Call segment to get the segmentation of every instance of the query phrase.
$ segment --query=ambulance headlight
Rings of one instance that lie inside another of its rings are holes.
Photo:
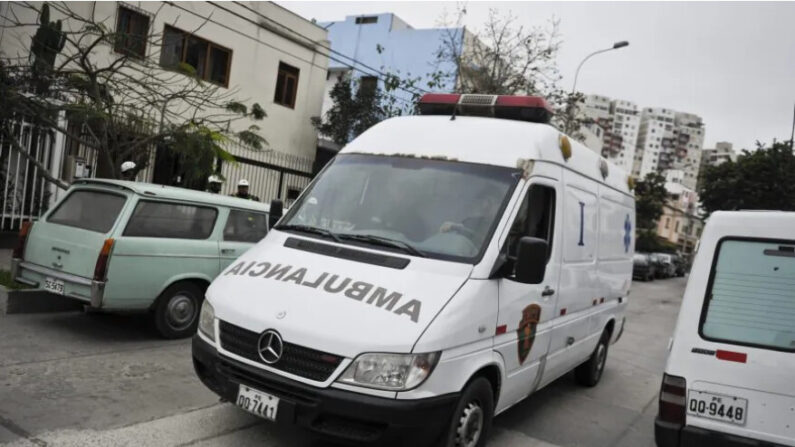
[[[212,341],[215,341],[214,310],[212,306],[206,298],[203,302],[200,312],[198,330]]]
[[[338,380],[339,382],[372,388],[394,391],[402,391],[415,388],[424,382],[437,364],[439,357],[439,352],[420,354],[397,354],[375,353],[362,354],[353,361]]]

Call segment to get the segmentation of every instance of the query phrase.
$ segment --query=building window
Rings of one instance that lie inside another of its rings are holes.
[[[281,105],[291,108],[294,108],[297,94],[297,88],[299,76],[299,69],[284,63],[280,61],[278,72],[274,102]]]
[[[164,30],[163,39],[163,46],[160,61],[161,66],[168,68],[177,68],[181,64],[190,65],[195,71],[196,77],[227,87],[229,81],[232,51],[201,38],[167,25]]]
[[[149,31],[150,18],[146,15],[123,6],[119,6],[117,16],[116,36],[114,44],[114,50],[120,53],[141,58],[145,57],[146,53],[146,44]]]
[[[668,217],[666,217],[665,224],[665,229],[668,229],[670,225],[670,218]]]
[[[675,232],[678,232],[679,230],[680,221],[679,223],[678,219],[675,224]]]
[[[355,19],[355,23],[358,24],[370,24],[377,23],[378,17],[376,16],[364,16],[362,17],[358,17]]]

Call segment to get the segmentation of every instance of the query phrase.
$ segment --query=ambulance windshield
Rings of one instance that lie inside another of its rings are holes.
[[[479,259],[510,196],[521,175],[519,170],[505,167],[400,156],[386,156],[355,154],[341,154],[335,159],[283,219],[278,228],[299,230],[357,245],[377,245],[381,248],[388,245],[409,253],[435,258],[474,263]]]

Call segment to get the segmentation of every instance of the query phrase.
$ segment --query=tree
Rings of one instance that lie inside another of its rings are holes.
[[[410,80],[404,80],[390,73],[383,82],[384,88],[379,87],[377,77],[374,85],[363,85],[361,79],[353,81],[349,75],[340,76],[329,94],[333,104],[322,119],[317,117],[312,120],[313,124],[320,133],[327,136],[337,144],[341,146],[362,133],[375,124],[390,117],[401,115],[407,111],[399,106],[393,92],[397,89],[409,85]]]
[[[636,230],[636,251],[643,252],[669,251],[670,248],[657,237],[656,230],[657,223],[663,211],[668,195],[665,185],[665,178],[657,172],[650,172],[643,179],[638,181],[635,186]]]
[[[9,61],[0,66],[0,87],[4,103],[0,114],[0,136],[31,162],[38,164],[15,139],[15,126],[21,119],[31,122],[44,131],[56,131],[98,152],[97,176],[120,178],[119,167],[123,161],[134,160],[138,170],[146,168],[153,150],[179,160],[187,179],[201,184],[213,168],[215,158],[233,161],[233,157],[224,150],[224,143],[230,138],[236,138],[258,150],[267,144],[255,122],[263,119],[267,113],[257,104],[247,106],[237,99],[238,90],[224,88],[201,77],[195,67],[183,62],[174,64],[165,69],[150,56],[169,44],[161,33],[152,30],[144,35],[118,32],[112,18],[96,19],[77,13],[68,2],[41,4],[11,4],[6,9],[5,40],[16,36],[22,44],[32,26],[37,28],[30,47],[33,57],[2,55]],[[48,179],[61,187],[67,186],[40,169]],[[149,54],[135,52],[140,47],[150,49]],[[75,126],[63,126],[63,115]],[[150,19],[150,24],[157,21],[158,10]],[[232,125],[240,120],[247,122],[241,127]],[[50,21],[51,14],[61,18],[54,22]]]
[[[561,76],[557,66],[557,58],[562,42],[559,30],[560,20],[552,18],[546,26],[527,27],[517,23],[517,17],[510,13],[504,14],[490,8],[488,18],[479,31],[472,33],[461,25],[467,9],[461,7],[456,11],[454,20],[443,14],[439,24],[445,28],[442,41],[436,53],[436,71],[429,75],[431,88],[453,84],[457,93],[508,95],[535,95],[544,97],[553,108],[557,110],[552,122],[557,127],[574,136],[579,129],[579,118],[565,112],[582,99],[582,94],[566,92],[560,85]]]
[[[736,162],[728,161],[716,166],[704,168],[698,190],[703,208],[708,214],[720,210],[764,209],[769,210],[795,210],[795,156],[790,142],[779,142],[774,140],[771,146],[767,147],[761,143],[757,143],[757,150],[753,152],[745,150],[739,155]]]

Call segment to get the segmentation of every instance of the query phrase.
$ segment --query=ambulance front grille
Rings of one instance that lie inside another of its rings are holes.
[[[267,366],[295,375],[319,382],[325,382],[337,368],[342,360],[342,357],[283,341],[283,356],[276,362]],[[219,324],[221,347],[228,352],[259,363],[265,365],[258,353],[257,348],[260,334],[231,324],[220,320]]]

